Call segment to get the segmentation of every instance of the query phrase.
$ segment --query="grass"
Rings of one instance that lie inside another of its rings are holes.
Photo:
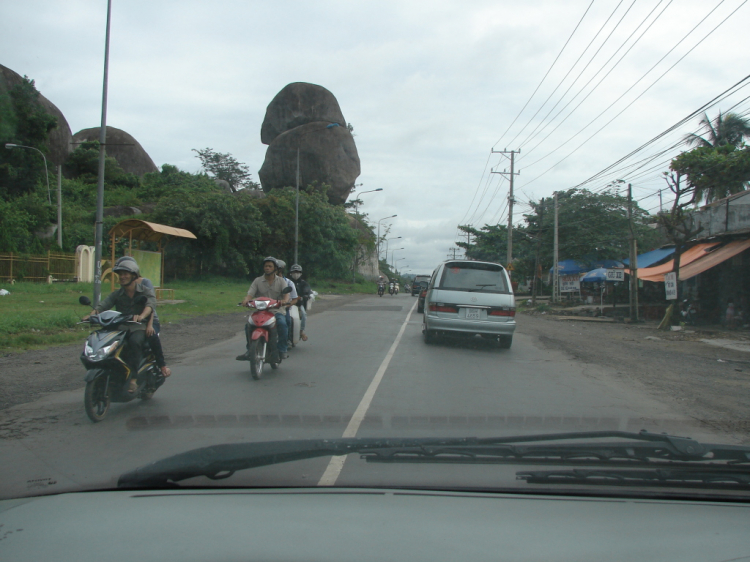
[[[10,291],[10,295],[0,296],[0,353],[50,347],[83,341],[89,330],[89,325],[77,325],[78,320],[90,310],[80,305],[77,299],[82,295],[93,296],[93,284],[71,283],[48,284],[19,282],[13,285],[0,282],[0,287]],[[192,317],[235,312],[239,310],[236,305],[241,301],[250,285],[250,281],[218,278],[198,281],[170,281],[167,287],[174,290],[174,299],[185,302],[174,304],[162,304],[157,309],[162,325]],[[353,283],[349,281],[322,280],[310,282],[313,288],[321,294],[376,293],[376,284],[371,282]],[[103,296],[109,293],[109,285],[102,285]]]

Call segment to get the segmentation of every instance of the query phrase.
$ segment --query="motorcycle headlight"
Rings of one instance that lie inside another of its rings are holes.
[[[266,310],[268,306],[268,301],[254,301],[253,306],[258,310]]]
[[[93,361],[100,361],[107,357],[110,353],[116,350],[120,342],[116,341],[108,346],[103,347],[96,351],[87,342],[85,348],[85,356],[89,359]]]

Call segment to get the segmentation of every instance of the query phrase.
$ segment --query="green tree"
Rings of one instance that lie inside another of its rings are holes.
[[[744,145],[737,147],[732,144],[726,143],[716,147],[710,146],[702,146],[681,154],[670,162],[670,169],[678,174],[685,176],[688,186],[694,189],[692,200],[697,203],[704,200],[708,203],[745,190],[750,180],[750,147]]]
[[[690,145],[697,145],[701,147],[718,147],[727,144],[737,146],[741,144],[745,136],[750,136],[750,120],[735,113],[722,114],[720,111],[712,122],[706,113],[700,123],[707,128],[707,133],[703,136],[692,133],[685,136],[685,141]]]
[[[8,94],[8,98],[3,97],[0,107],[0,121],[4,124],[0,128],[0,145],[11,143],[32,147],[46,153],[46,143],[49,132],[56,126],[57,122],[55,117],[46,112],[39,100],[40,93],[35,89],[34,81],[25,76],[22,82],[12,87]],[[44,161],[34,150],[22,149],[5,150],[3,147],[0,159],[0,196],[9,199],[34,191],[39,183],[45,181]]]
[[[237,161],[231,154],[215,152],[212,148],[206,148],[201,150],[193,149],[201,163],[203,170],[216,179],[228,182],[232,191],[236,192],[242,189],[260,189],[260,185],[252,180],[249,171],[249,167],[245,164]]]
[[[300,263],[309,275],[318,277],[345,278],[349,277],[358,241],[357,231],[349,224],[349,219],[343,207],[329,204],[325,190],[320,191],[312,185],[300,190],[299,217],[299,244],[298,251]],[[265,197],[255,200],[268,229],[263,241],[264,254],[281,258],[291,265],[294,254],[294,234],[296,189],[289,187],[272,191]],[[256,268],[260,272],[260,264]]]
[[[250,197],[239,197],[222,191],[206,192],[177,191],[171,196],[162,198],[150,218],[154,221],[189,230],[196,235],[197,240],[178,239],[172,242],[166,254],[171,270],[183,273],[213,274],[239,276],[247,276],[258,257],[260,245],[266,230],[259,211]]]
[[[98,179],[99,151],[99,141],[88,141],[79,145],[69,156],[65,164],[67,170],[70,175],[88,184],[96,184]],[[137,188],[140,182],[138,176],[124,172],[115,158],[106,155],[105,162],[105,186],[121,186],[131,188]]]

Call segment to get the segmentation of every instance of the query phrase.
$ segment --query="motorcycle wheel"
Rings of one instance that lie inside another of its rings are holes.
[[[84,398],[85,409],[88,417],[95,423],[103,420],[110,406],[110,399],[109,392],[104,393],[107,386],[107,377],[101,376],[86,384]]]
[[[264,362],[264,347],[259,340],[253,340],[250,346],[249,354],[250,356],[250,368],[252,377],[256,380],[260,379],[262,373]]]

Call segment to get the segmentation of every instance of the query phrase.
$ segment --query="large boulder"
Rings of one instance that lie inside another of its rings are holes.
[[[337,100],[333,94],[324,87],[308,83],[291,83],[286,86],[276,95],[267,108],[266,113],[261,129],[261,143],[269,145],[282,133],[302,125],[322,121],[347,126]]]
[[[128,133],[114,127],[107,126],[106,133],[106,153],[117,161],[123,171],[140,176],[150,172],[158,172],[157,166],[139,143]],[[89,141],[98,141],[101,127],[95,127],[78,131],[73,137],[73,143],[77,144]]]
[[[68,123],[60,110],[41,93],[38,99],[44,109],[57,119],[57,126],[48,134],[46,158],[49,164],[60,165],[64,163],[72,149],[71,146],[72,134]],[[10,90],[15,86],[22,83],[23,79],[18,73],[0,64],[0,119],[12,121],[12,117],[4,113],[4,109],[12,110],[9,95]],[[14,133],[12,131],[6,142],[12,142]]]
[[[270,145],[267,150],[264,162],[258,173],[262,187],[265,192],[288,186],[296,186],[297,151],[299,147],[300,163],[300,186],[306,186],[312,184],[320,185],[325,184],[329,185],[328,198],[332,204],[343,204],[349,195],[360,172],[360,162],[352,134],[343,126],[335,126],[328,122],[312,122],[292,129],[277,136]]]

